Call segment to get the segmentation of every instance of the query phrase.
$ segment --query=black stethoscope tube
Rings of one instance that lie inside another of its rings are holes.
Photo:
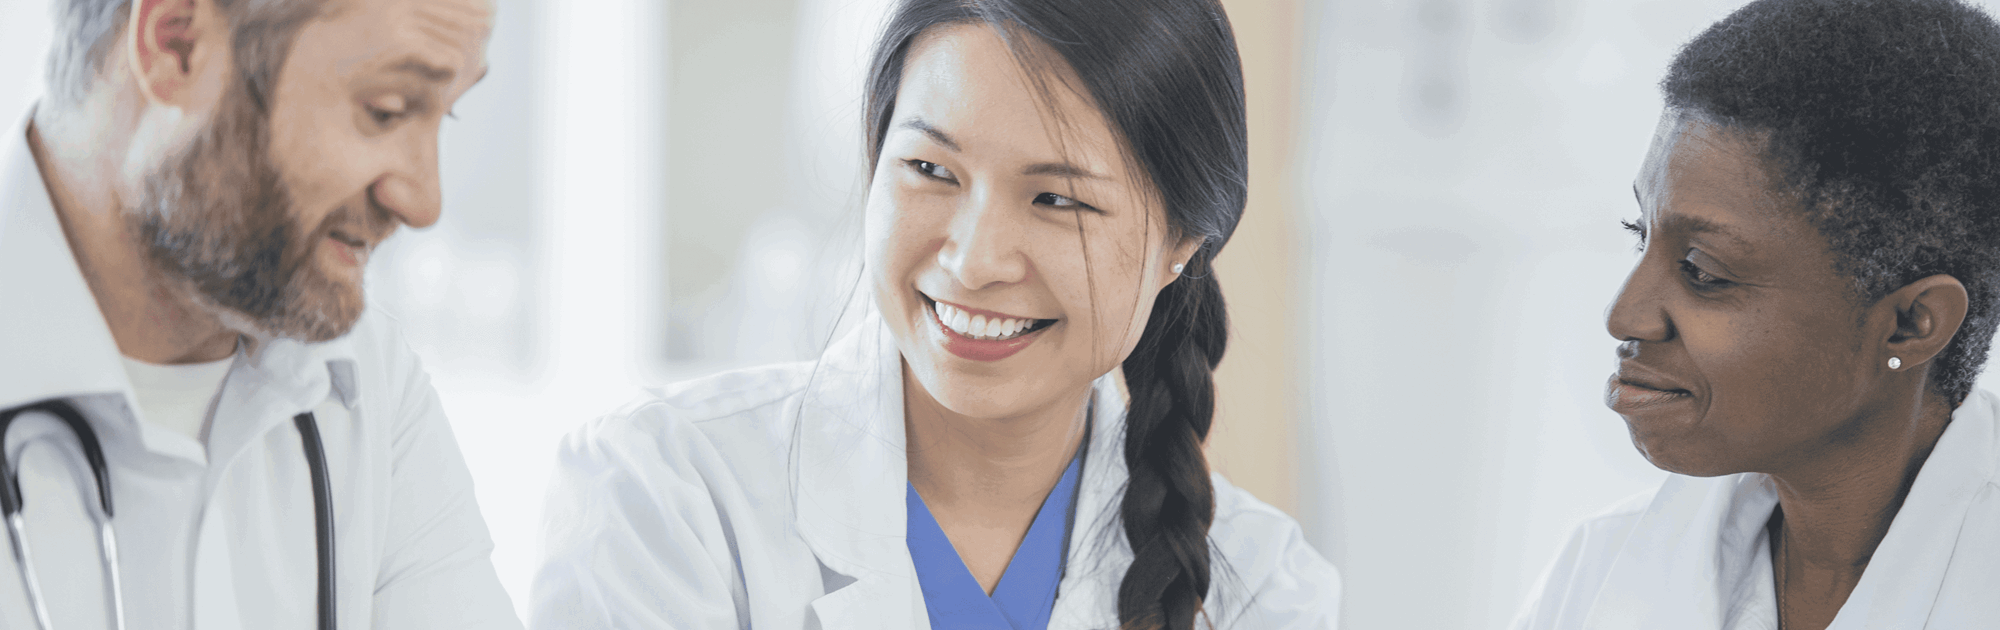
[[[335,541],[330,484],[323,446],[314,415],[309,411],[295,415],[293,420],[298,430],[311,477],[316,525],[318,576],[318,622],[320,630],[336,630],[336,617],[334,570],[335,563],[334,548]]]
[[[300,433],[302,446],[309,470],[314,497],[315,529],[317,548],[317,595],[318,629],[323,630],[336,629],[334,534],[334,523],[330,482],[323,443],[313,414],[309,411],[293,416],[294,423]],[[113,514],[108,467],[99,441],[94,431],[72,405],[63,399],[50,399],[0,411],[0,478],[0,517],[12,517],[21,511],[24,499],[15,470],[6,458],[5,437],[14,420],[23,413],[33,411],[48,413],[63,422],[75,436],[95,479],[100,504],[107,520]]]

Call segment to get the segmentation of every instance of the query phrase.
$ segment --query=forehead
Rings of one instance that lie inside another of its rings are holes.
[[[410,60],[456,73],[454,83],[464,85],[474,81],[485,63],[484,51],[493,16],[492,0],[335,0],[324,15],[303,28],[296,52],[335,63],[335,73],[343,75],[374,68],[384,62]]]
[[[1025,160],[1068,159],[1100,172],[1121,172],[1115,135],[1100,111],[1079,93],[1074,72],[1047,48],[1036,50],[1038,58],[1053,60],[1044,67],[1025,69],[997,29],[987,25],[955,25],[935,29],[919,37],[912,45],[897,96],[895,118],[899,121],[919,118],[951,135],[966,153]],[[891,133],[914,133],[893,128]],[[1041,46],[1029,37],[1030,46]]]
[[[1698,117],[1670,110],[1663,115],[1634,188],[1643,200],[1650,198],[1646,211],[1658,211],[1687,206],[1711,206],[1767,212],[1791,210],[1791,196],[1764,155],[1761,139],[1751,133],[1726,128]]]
[[[1635,187],[1645,219],[1666,229],[1688,228],[1764,249],[1800,248],[1801,252],[1823,253],[1826,241],[1808,221],[1798,201],[1764,153],[1762,138],[1753,133],[1730,129],[1698,116],[1670,111],[1663,116]]]

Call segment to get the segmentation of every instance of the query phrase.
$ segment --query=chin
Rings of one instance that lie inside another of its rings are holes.
[[[295,340],[306,343],[318,343],[336,339],[349,333],[366,308],[364,294],[359,284],[330,278],[320,273],[300,274],[288,288],[283,303],[276,311],[258,319],[260,326],[268,336]]]
[[[1653,465],[1666,472],[1694,477],[1713,477],[1743,472],[1740,467],[1730,466],[1714,457],[1722,450],[1712,447],[1705,447],[1692,440],[1679,436],[1671,438],[1659,436],[1643,437],[1635,432],[1633,436],[1634,447]]]

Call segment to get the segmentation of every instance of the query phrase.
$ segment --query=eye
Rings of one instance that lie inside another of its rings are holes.
[[[405,112],[391,111],[367,105],[366,109],[370,119],[379,126],[386,126],[391,124],[404,115]]]
[[[955,176],[949,169],[938,164],[926,161],[912,159],[904,161],[910,166],[926,177],[942,181],[955,182]]]
[[[1729,281],[1720,278],[1702,269],[1691,260],[1683,258],[1679,263],[1683,275],[1698,288],[1708,289],[1717,288],[1731,284]]]
[[[426,102],[422,98],[403,95],[387,95],[364,101],[362,107],[370,122],[378,128],[385,129],[393,126],[417,115],[425,110]]]
[[[1080,210],[1096,210],[1095,208],[1074,199],[1060,195],[1045,192],[1034,197],[1033,204]]]

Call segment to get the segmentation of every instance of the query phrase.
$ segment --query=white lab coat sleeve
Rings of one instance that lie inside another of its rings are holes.
[[[1588,519],[1574,529],[1560,553],[1544,572],[1542,580],[1518,613],[1512,626],[1513,630],[1554,630],[1560,628],[1581,628],[1600,586],[1609,574],[1613,559],[1628,537],[1639,514],[1651,501],[1651,492],[1624,501],[1608,512]]]
[[[1211,528],[1211,538],[1223,560],[1222,566],[1211,566],[1211,581],[1217,581],[1223,608],[1217,612],[1217,628],[1273,630],[1335,630],[1339,623],[1342,583],[1338,570],[1309,544],[1296,520],[1229,483],[1219,475],[1212,475],[1217,497],[1217,517]],[[1233,598],[1225,596],[1238,585],[1244,589],[1245,597]]]
[[[392,337],[388,376],[396,390],[379,392],[395,395],[397,414],[390,429],[391,496],[381,560],[375,586],[373,627],[379,630],[506,629],[522,627],[491,562],[492,541],[476,501],[472,479],[434,388],[415,355],[397,338]]]
[[[618,628],[733,629],[741,627],[748,600],[733,561],[734,541],[725,528],[703,473],[721,475],[718,456],[697,429],[670,417],[667,405],[642,403],[635,409],[591,422],[565,438],[558,452],[555,476],[547,491],[544,527],[544,563],[535,576],[531,598],[530,626],[539,630]]]

